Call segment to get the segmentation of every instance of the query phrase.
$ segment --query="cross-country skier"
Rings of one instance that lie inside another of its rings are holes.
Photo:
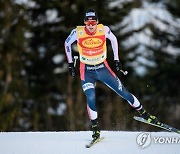
[[[93,134],[91,138],[96,139],[100,137],[100,131],[98,125],[98,120],[97,122],[98,114],[96,109],[95,96],[95,84],[97,80],[105,84],[113,90],[120,96],[126,100],[131,106],[139,112],[142,117],[149,121],[157,122],[158,121],[156,117],[151,115],[144,109],[139,101],[134,95],[127,91],[120,80],[114,72],[119,72],[122,68],[119,60],[118,51],[118,45],[116,36],[112,33],[109,27],[102,24],[98,24],[98,18],[96,12],[92,9],[88,9],[85,13],[84,22],[85,26],[78,26],[72,30],[70,34],[67,38],[65,42],[65,51],[69,65],[69,71],[71,76],[74,77],[76,76],[76,73],[73,61],[71,45],[77,40],[77,45],[79,53],[80,59],[80,76],[82,88],[86,96],[87,100],[87,109],[89,117],[92,123],[92,128]],[[110,39],[114,57],[114,70],[113,72],[106,61],[107,55],[106,39]]]

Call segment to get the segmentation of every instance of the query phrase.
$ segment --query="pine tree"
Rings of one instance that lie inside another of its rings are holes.
[[[1,13],[0,26],[1,31],[0,40],[0,96],[0,131],[14,130],[18,130],[19,127],[21,127],[20,121],[22,120],[23,101],[26,97],[27,93],[26,81],[24,81],[25,70],[24,69],[28,42],[24,35],[28,30],[26,29],[27,25],[26,11],[24,7],[15,3],[12,1],[6,0],[8,1],[1,1],[0,4],[0,15]]]

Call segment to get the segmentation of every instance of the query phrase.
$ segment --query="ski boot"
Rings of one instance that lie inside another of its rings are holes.
[[[92,124],[91,128],[93,132],[93,135],[92,136],[93,140],[98,140],[96,139],[100,138],[100,130],[99,129],[97,120],[91,120]]]
[[[143,109],[138,110],[139,114],[140,112],[141,117],[148,121],[148,122],[156,124],[158,123],[158,119],[154,116],[150,115],[146,110],[142,108]]]

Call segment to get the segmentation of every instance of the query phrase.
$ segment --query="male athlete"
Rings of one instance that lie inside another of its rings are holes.
[[[122,68],[119,60],[118,51],[118,45],[117,40],[115,36],[111,31],[109,27],[102,24],[98,24],[98,18],[96,12],[92,9],[88,9],[85,14],[84,21],[85,26],[78,26],[74,29],[73,29],[68,37],[65,42],[65,51],[67,58],[69,66],[69,71],[71,76],[74,77],[76,76],[76,73],[73,61],[72,54],[71,46],[76,40],[80,58],[80,76],[82,88],[86,96],[87,100],[87,109],[89,117],[92,123],[92,129],[93,133],[92,138],[95,140],[100,137],[100,131],[98,125],[98,120],[97,122],[98,114],[96,109],[95,96],[95,84],[97,80],[105,84],[123,98],[134,108],[139,112],[141,116],[147,120],[156,122],[158,121],[156,117],[151,115],[145,111],[141,104],[135,96],[126,90],[126,89],[123,85],[120,80],[117,76],[111,69],[106,61],[107,55],[106,39],[110,39],[114,57],[114,71],[119,72]]]

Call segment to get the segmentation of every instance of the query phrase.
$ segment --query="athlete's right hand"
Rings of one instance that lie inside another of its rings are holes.
[[[76,75],[76,70],[74,66],[74,63],[68,63],[69,65],[69,71],[70,75],[74,78]]]

